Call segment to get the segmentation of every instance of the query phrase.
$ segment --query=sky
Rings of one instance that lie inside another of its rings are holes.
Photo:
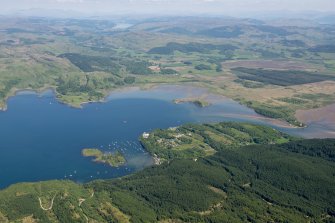
[[[128,13],[143,14],[195,14],[207,13],[218,14],[235,14],[249,12],[247,13],[266,11],[264,12],[275,11],[312,11],[335,11],[335,0],[0,0],[0,13],[16,12],[17,11],[33,9],[44,9],[76,11],[89,14],[97,14],[101,13],[108,14],[124,14]]]

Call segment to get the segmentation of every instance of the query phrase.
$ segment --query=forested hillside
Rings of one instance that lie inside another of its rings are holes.
[[[190,158],[176,158],[157,166],[150,167],[132,175],[118,179],[96,181],[81,185],[68,181],[54,181],[26,184],[18,184],[10,187],[0,192],[0,222],[19,222],[23,219],[32,222],[300,222],[335,222],[335,165],[334,161],[335,145],[335,139],[293,140],[287,143],[273,144],[274,140],[266,140],[270,145],[258,144],[239,146],[221,146],[214,155],[196,159]],[[223,144],[220,137],[212,137],[213,143]],[[199,129],[207,125],[193,125]]]

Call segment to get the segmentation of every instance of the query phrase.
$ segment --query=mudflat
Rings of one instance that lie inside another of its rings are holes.
[[[335,104],[332,104],[327,106],[319,108],[307,110],[298,110],[296,113],[296,118],[300,121],[308,124],[309,123],[316,122],[325,123],[328,125],[334,125],[335,127]]]

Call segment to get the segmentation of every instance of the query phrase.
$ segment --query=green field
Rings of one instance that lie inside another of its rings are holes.
[[[229,148],[231,149],[245,145],[262,144],[266,144],[285,143],[295,138],[268,127],[262,126],[256,126],[251,124],[243,123],[224,122],[223,123],[200,125],[190,124],[166,130],[159,129],[154,131],[146,138],[141,137],[141,144],[153,155],[155,155],[164,161],[179,158],[185,158],[194,159],[211,155],[225,148]]]
[[[152,20],[137,20],[130,28],[120,31],[113,31],[114,23],[106,20],[91,20],[32,18],[21,19],[1,18],[0,57],[0,108],[6,108],[6,99],[21,89],[32,89],[38,91],[53,87],[59,100],[72,106],[80,107],[83,102],[100,101],[113,90],[133,86],[145,87],[162,84],[188,84],[208,88],[211,92],[229,97],[253,108],[260,114],[284,120],[299,126],[300,122],[296,120],[294,115],[297,110],[311,108],[313,103],[318,107],[334,103],[335,87],[324,88],[324,83],[334,83],[335,59],[331,39],[334,39],[334,33],[327,31],[329,27],[325,25],[304,27],[304,25],[287,27],[285,23],[272,25],[270,20],[262,23],[239,19],[228,20],[223,18],[212,19],[203,17],[200,23],[197,18],[176,18],[170,19],[156,18]],[[291,103],[297,94],[325,95],[320,98],[321,104],[314,100],[310,103]],[[272,113],[279,109],[281,114]],[[40,29],[41,24],[46,28]]]

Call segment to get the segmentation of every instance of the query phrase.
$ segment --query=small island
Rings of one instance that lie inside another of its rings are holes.
[[[122,153],[119,151],[113,154],[114,153],[105,153],[98,149],[92,148],[87,148],[82,150],[82,155],[85,157],[95,157],[94,162],[104,163],[109,165],[113,167],[117,167],[121,166],[125,164],[126,160]]]
[[[210,103],[204,100],[195,98],[183,98],[181,99],[175,99],[174,102],[175,104],[188,103],[192,103],[197,106],[200,107],[207,107],[211,104]]]

